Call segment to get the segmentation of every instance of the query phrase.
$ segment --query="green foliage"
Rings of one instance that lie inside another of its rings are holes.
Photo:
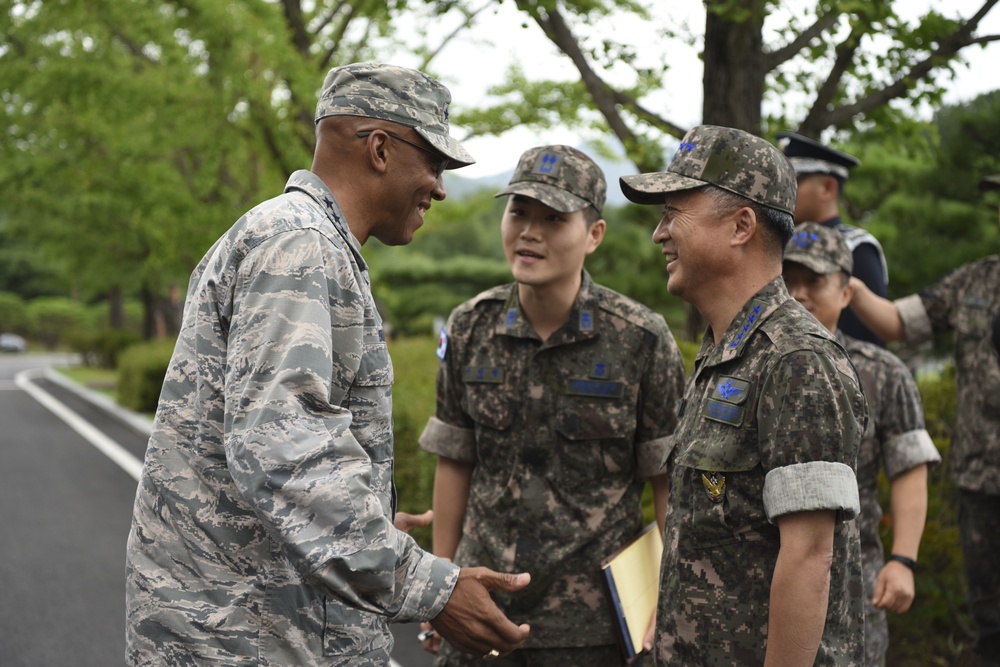
[[[424,336],[393,340],[389,344],[395,375],[393,390],[393,427],[395,454],[395,480],[398,492],[400,511],[419,514],[431,508],[436,457],[421,450],[417,442],[428,419],[435,414],[435,385],[438,362],[435,352],[438,339]],[[429,550],[431,545],[430,528],[414,529],[412,534],[424,548]]]
[[[169,340],[133,345],[119,354],[118,366],[117,396],[120,404],[136,412],[151,413],[155,412],[164,379],[176,341]]]
[[[17,294],[6,292],[0,292],[0,332],[6,332],[22,334],[27,333],[29,325],[29,317],[27,308],[23,299]]]
[[[971,644],[970,619],[966,603],[962,557],[959,545],[957,510],[957,490],[951,478],[949,450],[954,425],[956,400],[954,367],[949,365],[939,374],[920,376],[918,384],[924,407],[927,428],[943,458],[943,463],[931,471],[928,482],[928,514],[920,548],[920,567],[915,576],[916,596],[913,606],[905,615],[889,613],[890,645],[887,663],[904,667],[953,664],[957,654]],[[882,536],[887,554],[892,544],[891,525],[887,524]],[[888,500],[888,484],[883,477],[880,481],[880,495]]]
[[[33,332],[36,338],[50,349],[54,349],[64,337],[72,332],[80,330],[87,320],[87,310],[85,305],[77,301],[63,297],[41,297],[31,301],[27,306],[27,310]]]
[[[84,329],[66,336],[67,342],[74,351],[79,353],[83,364],[87,366],[112,369],[117,368],[120,355],[127,349],[142,342],[143,338],[138,331],[118,329]]]

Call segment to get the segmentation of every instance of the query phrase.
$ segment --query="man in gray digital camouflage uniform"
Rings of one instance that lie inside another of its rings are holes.
[[[857,370],[868,402],[870,419],[861,444],[857,468],[861,506],[859,519],[865,592],[865,663],[867,667],[881,667],[890,643],[885,610],[901,613],[908,611],[915,595],[914,571],[926,518],[928,467],[940,462],[940,456],[924,426],[923,411],[916,384],[910,372],[899,358],[879,346],[847,336],[837,328],[841,311],[849,304],[853,291],[850,282],[853,264],[852,254],[842,235],[832,228],[814,223],[797,225],[792,240],[786,245],[783,275],[789,293],[833,333],[847,350]],[[883,465],[890,484],[890,515],[892,520],[893,542],[889,561],[885,560],[879,529],[882,513],[878,492],[878,472]]]
[[[859,380],[844,348],[787,291],[781,278],[783,248],[792,234],[796,177],[786,157],[769,142],[737,129],[701,125],[687,132],[666,171],[622,177],[622,192],[635,203],[662,206],[662,217],[652,236],[667,258],[668,291],[695,306],[709,324],[683,399],[666,464],[670,481],[654,654],[657,666],[858,666],[863,663],[863,609],[859,535],[856,517],[860,509],[855,467],[868,412]]]
[[[489,590],[523,588],[529,577],[458,567],[421,550],[403,530],[394,527],[393,448],[391,417],[392,367],[360,247],[372,236],[389,245],[409,243],[433,200],[445,199],[442,169],[466,166],[474,160],[448,132],[449,90],[423,73],[394,66],[366,63],[334,68],[325,79],[317,108],[317,143],[312,170],[292,173],[284,193],[248,211],[208,252],[191,276],[182,328],[163,387],[137,495],[127,549],[127,661],[132,665],[382,666],[388,663],[392,643],[387,621],[432,621],[439,632],[464,650],[496,656],[514,649],[527,637],[528,627],[511,624],[490,600]]]
[[[600,217],[607,189],[601,167],[575,148],[557,145],[532,148],[522,154],[509,185],[496,196],[508,197],[499,232],[515,282],[490,289],[454,309],[441,335],[436,411],[419,440],[422,448],[439,456],[434,486],[434,552],[460,564],[529,572],[533,582],[521,592],[495,596],[506,614],[528,622],[533,632],[523,647],[503,659],[503,665],[558,667],[605,667],[622,663],[602,582],[599,563],[642,530],[641,494],[647,480],[651,482],[661,532],[667,483],[660,466],[676,421],[674,410],[683,386],[684,370],[680,353],[663,318],[646,307],[592,281],[583,262],[601,244],[607,223]],[[476,659],[458,655],[445,644],[436,665],[454,667],[478,664]]]
[[[961,266],[924,291],[893,301],[878,297],[858,281],[851,280],[855,290],[851,306],[865,324],[887,341],[902,341],[914,345],[931,339],[934,333],[953,330],[957,402],[956,422],[950,450],[950,461],[953,478],[959,490],[959,528],[965,566],[969,605],[976,627],[975,658],[970,658],[967,664],[1000,665],[1000,366],[998,344],[1000,333],[1000,255],[992,255]],[[1000,191],[1000,175],[983,178],[980,187],[984,190]]]

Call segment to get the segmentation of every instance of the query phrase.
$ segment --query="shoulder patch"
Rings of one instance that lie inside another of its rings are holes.
[[[446,355],[448,342],[448,334],[443,326],[440,331],[438,344],[436,352],[436,356],[443,361]]]

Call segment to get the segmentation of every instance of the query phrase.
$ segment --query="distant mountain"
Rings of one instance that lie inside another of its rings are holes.
[[[461,171],[445,171],[445,183],[449,198],[459,199],[484,190],[497,192],[507,185],[513,173],[513,165],[510,170],[492,175],[475,178],[467,178],[460,175]],[[608,160],[601,157],[594,157],[596,152],[583,146],[581,150],[592,156],[604,172],[608,187],[606,206],[621,206],[627,203],[619,184],[619,177],[637,173],[635,165],[623,158],[616,160]]]

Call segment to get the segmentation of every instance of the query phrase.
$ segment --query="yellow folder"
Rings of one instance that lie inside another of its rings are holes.
[[[630,664],[642,651],[642,642],[650,617],[656,607],[659,589],[659,570],[663,546],[662,537],[656,523],[652,522],[640,534],[601,562],[602,575],[611,609],[612,619],[624,659]]]

